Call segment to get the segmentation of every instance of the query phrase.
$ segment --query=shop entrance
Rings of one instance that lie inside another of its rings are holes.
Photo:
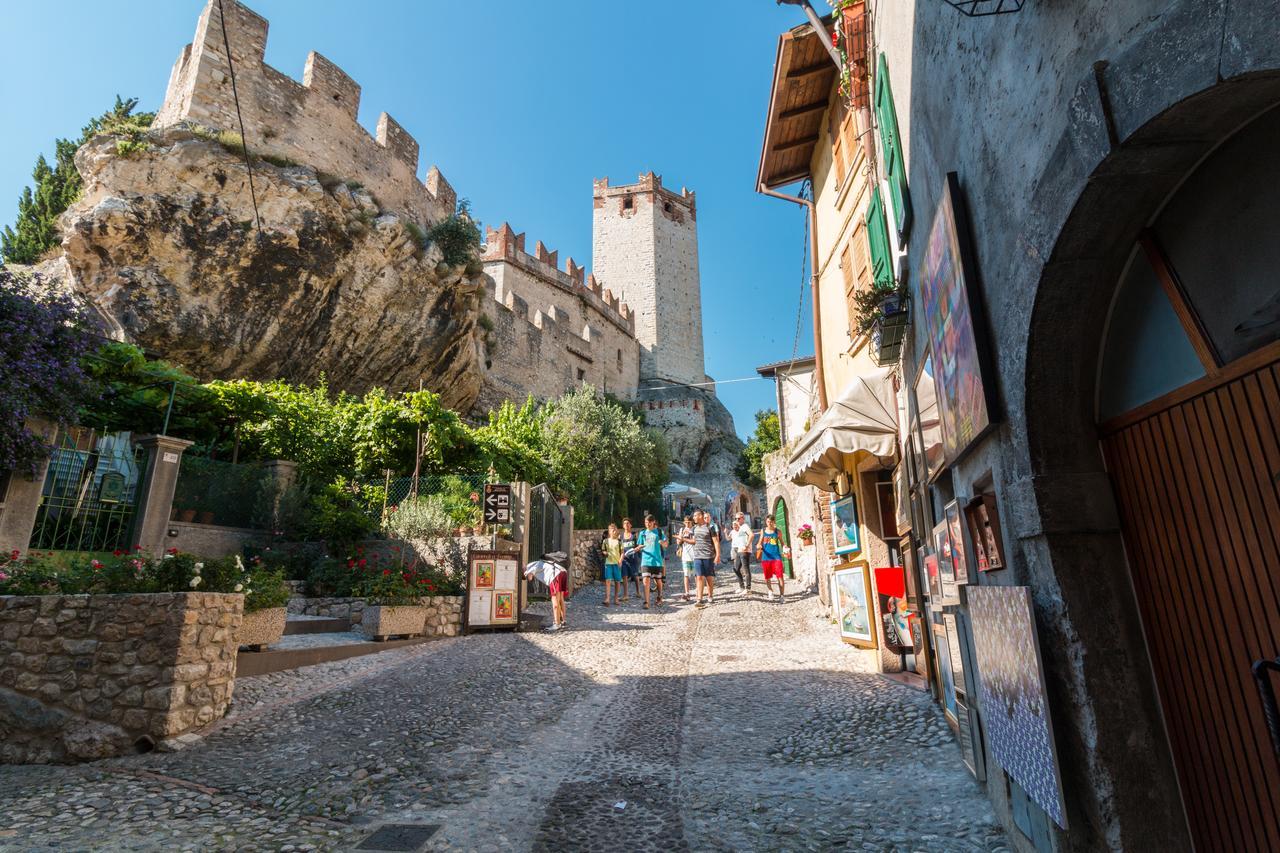
[[[1272,109],[1226,141],[1193,171],[1139,237],[1117,289],[1102,350],[1098,393],[1101,441],[1107,470],[1114,487],[1131,577],[1192,836],[1199,849],[1280,850],[1280,769],[1252,665],[1280,657],[1280,413],[1280,287],[1276,283],[1280,203],[1270,196],[1280,177],[1274,151],[1280,140],[1280,109]]]

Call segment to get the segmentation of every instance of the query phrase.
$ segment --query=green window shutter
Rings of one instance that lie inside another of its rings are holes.
[[[875,85],[875,109],[879,127],[886,175],[895,224],[900,240],[904,243],[911,224],[911,207],[906,178],[906,170],[885,55],[881,53],[878,62]]]
[[[866,215],[866,227],[874,286],[880,288],[893,286],[893,280],[890,245],[884,208],[879,187],[873,191]]]

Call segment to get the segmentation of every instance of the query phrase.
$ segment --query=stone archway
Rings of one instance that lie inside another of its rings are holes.
[[[1072,846],[1105,845],[1113,848],[1186,849],[1192,845],[1173,761],[1127,563],[1111,484],[1104,467],[1095,416],[1095,389],[1103,330],[1117,283],[1137,237],[1200,161],[1251,119],[1280,102],[1280,24],[1259,14],[1244,43],[1272,47],[1242,59],[1238,40],[1193,38],[1173,26],[1153,33],[1081,83],[1073,107],[1077,114],[1053,165],[1062,171],[1042,176],[1040,210],[1049,212],[1038,226],[1051,235],[1052,250],[1041,272],[1030,317],[1020,401],[1012,415],[1024,419],[1026,443],[1013,453],[1025,510],[1036,517],[1024,526],[1022,545],[1033,575],[1054,591],[1051,659],[1062,677],[1072,725],[1058,727],[1068,787],[1088,786],[1099,793],[1076,806],[1096,837],[1073,831]],[[1183,73],[1163,75],[1149,67],[1157,53],[1164,69],[1181,66]]]

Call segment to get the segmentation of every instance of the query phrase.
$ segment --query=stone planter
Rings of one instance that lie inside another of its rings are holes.
[[[243,599],[240,594],[189,593],[93,595],[0,596],[0,763],[64,763],[103,758],[150,749],[160,741],[184,735],[223,717],[232,697]]]
[[[428,609],[418,605],[405,605],[391,606],[373,605],[365,608],[361,626],[364,636],[380,641],[395,636],[417,636],[423,633]]]
[[[244,614],[238,640],[239,646],[247,646],[256,651],[261,651],[282,637],[286,626],[287,607],[265,609]]]

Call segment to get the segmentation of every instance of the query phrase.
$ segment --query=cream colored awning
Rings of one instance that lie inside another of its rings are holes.
[[[897,409],[890,368],[881,368],[858,376],[799,441],[789,460],[788,475],[796,485],[810,485],[829,492],[839,472],[852,469],[866,455],[889,461],[896,455]]]

